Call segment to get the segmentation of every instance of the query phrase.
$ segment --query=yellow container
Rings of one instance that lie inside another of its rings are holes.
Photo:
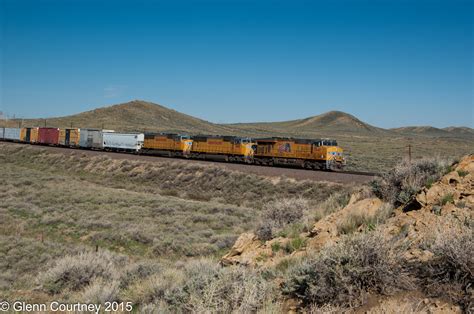
[[[66,146],[79,146],[80,138],[80,129],[78,128],[60,128],[59,133],[59,145]]]

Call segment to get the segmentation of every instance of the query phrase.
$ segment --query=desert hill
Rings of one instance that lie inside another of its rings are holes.
[[[302,119],[279,122],[247,123],[232,124],[232,126],[238,129],[250,131],[269,130],[276,132],[282,132],[290,134],[300,134],[304,135],[315,134],[321,134],[321,136],[330,136],[330,134],[341,133],[351,133],[372,134],[386,131],[366,123],[349,114],[339,111],[331,111],[322,114]]]
[[[332,111],[318,115],[301,119],[278,122],[239,123],[233,124],[218,124],[203,120],[147,101],[136,100],[129,102],[105,107],[69,116],[44,119],[33,119],[11,120],[5,125],[5,121],[0,121],[0,126],[36,126],[95,128],[113,129],[117,131],[154,131],[184,133],[193,135],[198,134],[212,134],[257,137],[273,136],[315,138],[335,138],[343,148],[348,162],[348,169],[368,171],[385,171],[407,156],[407,148],[410,144],[412,148],[413,158],[419,158],[429,156],[451,157],[464,155],[474,151],[474,130],[466,127],[452,127],[444,129],[439,129],[432,127],[413,127],[393,129],[384,129],[368,124],[349,114],[338,111]]]
[[[400,134],[411,135],[415,135],[433,137],[474,137],[474,130],[470,128],[466,127],[450,127],[439,129],[441,128],[437,128],[430,126],[411,126],[407,127],[403,127],[390,129],[392,131]]]
[[[154,103],[138,100],[134,100],[129,102],[96,109],[69,116],[50,118],[46,119],[47,126],[62,127],[78,127],[99,128],[130,131],[162,131],[192,133],[227,133],[230,131],[226,127],[193,117]],[[23,121],[23,125],[33,126],[37,125],[41,126],[45,124],[45,119],[28,119]]]
[[[371,137],[390,136],[394,137],[405,136],[474,138],[474,130],[467,127],[450,127],[442,129],[429,126],[413,126],[388,129],[379,128],[362,121],[355,116],[339,111],[331,111],[322,114],[301,119],[277,122],[265,122],[218,124],[203,120],[154,103],[141,100],[135,100],[129,102],[100,108],[68,116],[43,119],[22,119],[10,120],[8,126],[16,126],[20,124],[24,126],[39,126],[97,128],[112,129],[126,131],[154,131],[179,132],[193,134],[211,134],[253,136],[276,136],[311,137],[358,136]]]

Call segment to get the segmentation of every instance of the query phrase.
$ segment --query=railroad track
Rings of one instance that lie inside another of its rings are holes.
[[[310,170],[298,168],[274,167],[249,164],[243,164],[222,162],[210,160],[204,160],[188,159],[164,157],[160,156],[142,155],[95,150],[90,150],[75,148],[73,149],[64,147],[35,145],[7,142],[0,142],[10,145],[27,145],[32,149],[45,150],[57,153],[59,152],[63,153],[93,156],[107,156],[113,159],[120,160],[139,160],[155,162],[171,162],[184,163],[211,164],[229,169],[230,170],[237,171],[264,176],[275,177],[285,177],[297,180],[304,180],[323,181],[347,184],[363,184],[372,180],[378,173],[354,171],[332,171]]]
[[[357,175],[368,176],[377,177],[382,175],[380,173],[372,172],[353,171],[339,171],[342,173]]]

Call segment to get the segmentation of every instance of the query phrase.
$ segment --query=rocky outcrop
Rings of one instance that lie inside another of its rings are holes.
[[[309,249],[321,249],[324,245],[329,245],[335,242],[339,239],[340,235],[338,227],[342,222],[347,221],[351,215],[356,216],[374,217],[383,204],[381,200],[377,198],[370,198],[358,200],[356,195],[354,195],[349,202],[349,204],[342,209],[322,219],[315,224],[309,235],[308,246]]]
[[[423,188],[413,199],[411,203],[394,210],[394,217],[389,218],[380,228],[385,236],[408,246],[406,258],[424,260],[429,259],[432,254],[428,251],[419,250],[419,244],[429,237],[433,237],[437,231],[449,229],[454,230],[467,221],[472,221],[474,217],[474,155],[463,158],[454,169],[429,187]],[[274,265],[285,258],[292,257],[320,250],[324,246],[337,242],[341,236],[338,226],[352,217],[363,215],[369,219],[377,215],[385,204],[379,199],[372,197],[361,199],[361,195],[355,194],[344,208],[316,222],[310,232],[299,234],[305,243],[304,247],[296,251],[288,252],[279,248],[285,247],[292,239],[279,237],[265,242],[260,241],[253,233],[245,233],[240,236],[229,253],[224,256],[221,261],[223,265],[239,264],[265,267]],[[360,227],[358,231],[363,231]]]

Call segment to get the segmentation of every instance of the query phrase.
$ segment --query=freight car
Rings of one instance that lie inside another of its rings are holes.
[[[28,127],[21,129],[20,136],[21,141],[24,142],[34,144],[38,142],[38,134],[39,128],[37,127],[32,128]]]
[[[94,149],[102,149],[103,147],[103,131],[99,129],[80,129],[80,136],[79,145],[81,148]],[[112,132],[114,131],[110,131],[108,132]]]
[[[22,141],[21,140],[21,129],[19,128],[4,128],[4,140],[18,142]]]
[[[254,147],[255,143],[252,142],[250,138],[231,136],[224,136],[203,135],[199,136],[193,136],[192,139],[191,157],[198,159],[219,159],[232,162],[240,162],[253,163]]]
[[[300,139],[276,137],[256,139],[256,150],[254,159],[256,164],[267,165],[271,166],[276,165],[290,165],[302,167],[308,169],[338,170],[343,168],[345,164],[342,149],[337,146],[337,141],[326,139],[313,140],[309,139]]]
[[[107,132],[103,132],[103,147],[105,150],[116,151],[121,151],[138,152],[142,149],[144,142],[144,133],[123,133]]]
[[[64,128],[66,129],[61,128],[59,131],[59,145],[64,146],[74,147],[78,147],[79,146],[80,138],[80,129],[78,128]]]
[[[38,131],[38,143],[48,145],[58,145],[59,143],[59,128],[41,127],[40,127]]]
[[[188,135],[184,135],[168,133],[145,133],[144,138],[144,143],[142,151],[145,153],[173,157],[189,157],[190,155],[193,141]]]
[[[346,166],[342,148],[340,148],[335,140],[325,139],[301,139],[277,137],[263,138],[254,140],[245,137],[206,135],[192,136],[164,133],[118,133],[110,130],[90,129],[26,128],[0,128],[0,140],[13,141],[44,144],[113,151],[163,155],[171,157],[182,157],[198,159],[220,160],[270,166],[276,165],[301,167],[307,169],[338,170]]]

